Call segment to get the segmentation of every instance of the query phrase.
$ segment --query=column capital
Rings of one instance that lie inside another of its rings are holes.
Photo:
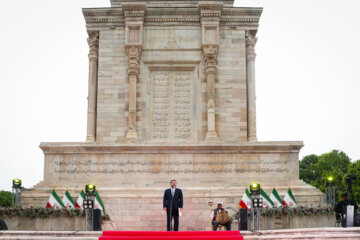
[[[99,40],[99,32],[89,32],[89,36],[87,40],[88,42],[89,48],[90,48],[88,56],[90,61],[97,61],[98,59]]]
[[[250,61],[255,61],[256,55],[255,50],[255,46],[257,42],[257,37],[252,33],[248,33],[246,37],[246,49],[247,59]]]
[[[218,48],[218,44],[204,44],[202,49],[203,51],[203,52],[205,63],[206,68],[212,67],[213,69],[215,66],[215,71],[216,69],[217,61],[216,63],[217,58]]]
[[[128,57],[128,67],[127,71],[129,76],[132,75],[136,75],[136,77],[139,73],[139,66],[140,58],[142,50],[142,46],[140,45],[126,45],[125,48],[126,53]]]

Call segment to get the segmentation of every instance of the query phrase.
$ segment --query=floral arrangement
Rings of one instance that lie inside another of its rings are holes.
[[[311,216],[330,215],[334,215],[334,208],[333,206],[321,207],[322,206],[314,207],[312,206],[308,207],[300,206],[296,206],[298,207],[291,208],[287,207],[269,208],[263,208],[261,212],[262,217],[263,216],[274,216],[272,215],[278,216],[282,216],[280,215],[287,216]]]
[[[33,207],[31,206],[26,208],[16,207],[12,208],[0,207],[0,217],[20,217],[39,218],[62,217],[73,217],[77,216],[81,217],[85,216],[85,212],[83,209],[75,208],[53,208]],[[102,216],[102,220],[105,221],[109,221],[110,219],[109,215],[106,214]]]

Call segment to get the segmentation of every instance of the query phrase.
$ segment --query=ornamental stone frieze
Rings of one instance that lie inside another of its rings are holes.
[[[96,116],[97,94],[97,86],[98,64],[99,38],[99,32],[89,32],[88,44],[90,49],[88,54],[89,60],[89,70],[88,105],[88,110],[87,131],[87,136],[86,141],[91,142],[96,141]]]

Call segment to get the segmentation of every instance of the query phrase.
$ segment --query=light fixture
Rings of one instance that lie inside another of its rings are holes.
[[[252,183],[250,186],[250,194],[253,195],[260,195],[260,184],[256,183]]]
[[[20,179],[16,178],[14,179],[13,180],[13,188],[21,188],[22,181]]]
[[[96,194],[96,186],[93,184],[87,184],[85,187],[86,196],[87,195],[95,196]]]

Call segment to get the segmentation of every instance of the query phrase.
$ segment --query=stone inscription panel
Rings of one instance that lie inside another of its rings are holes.
[[[94,175],[115,176],[124,174],[128,176],[141,176],[141,174],[159,175],[168,174],[176,174],[179,176],[190,176],[194,174],[205,174],[202,176],[213,175],[218,176],[219,178],[227,176],[254,176],[260,174],[263,176],[283,175],[288,173],[288,159],[275,158],[264,161],[255,160],[250,157],[234,154],[224,158],[219,157],[215,154],[199,155],[172,156],[160,154],[137,156],[130,154],[124,154],[122,155],[115,155],[104,157],[104,159],[92,159],[88,156],[83,156],[81,158],[56,158],[53,160],[55,173],[69,175],[79,175],[90,176]]]
[[[193,140],[193,86],[192,71],[151,71],[151,112],[150,135],[150,140],[157,142],[176,142],[189,141]]]

